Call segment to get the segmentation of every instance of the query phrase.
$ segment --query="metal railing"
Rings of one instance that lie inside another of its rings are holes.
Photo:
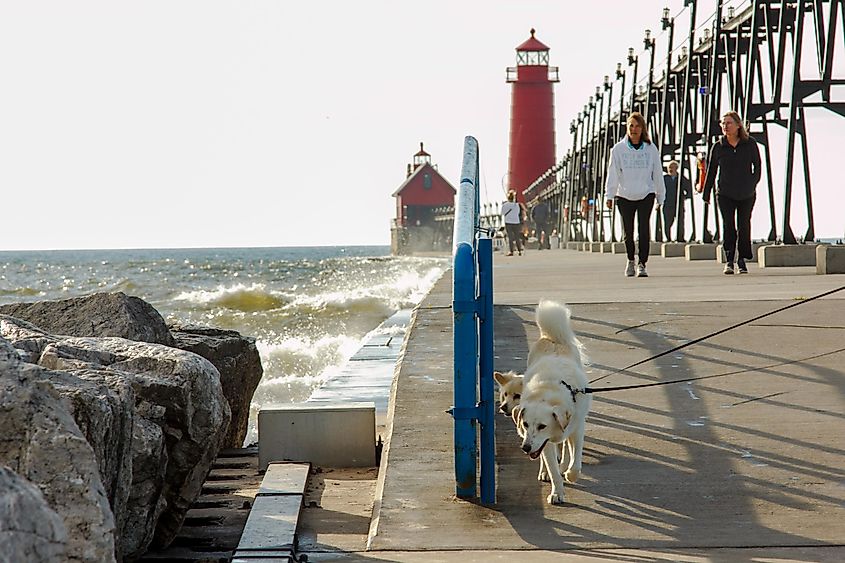
[[[453,270],[454,406],[448,411],[454,419],[454,441],[456,496],[460,498],[476,498],[476,485],[479,431],[475,426],[480,425],[480,477],[481,503],[495,504],[495,458],[493,373],[492,241],[479,226],[479,188],[478,145],[475,138],[468,135],[465,139],[461,180],[456,200],[453,239]]]

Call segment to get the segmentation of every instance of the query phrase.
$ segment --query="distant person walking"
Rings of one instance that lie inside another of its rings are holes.
[[[513,256],[514,250],[518,251],[521,256],[523,252],[522,229],[521,222],[522,208],[516,201],[516,192],[512,190],[507,193],[507,201],[502,205],[501,212],[504,219],[507,235],[509,247],[509,251],[505,256]]]
[[[663,231],[667,241],[675,240],[683,243],[685,239],[685,199],[692,199],[692,188],[689,180],[678,173],[679,163],[673,159],[668,165],[667,172],[663,177],[664,185],[666,194],[664,204],[662,205]],[[672,239],[671,230],[677,216],[679,222],[676,238]],[[678,209],[678,195],[682,192],[683,198]]]
[[[723,246],[726,256],[725,274],[734,274],[734,260],[739,273],[748,273],[745,261],[753,258],[751,242],[751,217],[756,198],[756,187],[761,178],[761,160],[758,146],[754,139],[750,137],[737,112],[729,111],[722,116],[721,125],[723,137],[712,147],[703,190],[703,200],[709,204],[711,190],[716,186],[716,196],[723,222]],[[715,175],[718,168],[719,174],[717,182]]]
[[[622,220],[624,240],[628,259],[625,271],[626,276],[648,277],[646,266],[650,249],[650,216],[655,203],[663,205],[665,197],[665,187],[662,179],[663,173],[659,152],[649,138],[645,120],[640,112],[634,112],[627,118],[627,135],[612,148],[606,183],[606,207],[613,210],[614,200]],[[635,271],[634,218],[636,214],[638,225],[638,263]]]
[[[552,248],[549,241],[550,232],[549,225],[550,213],[548,204],[544,200],[540,200],[531,208],[531,217],[535,224],[535,228],[538,245],[539,250]]]

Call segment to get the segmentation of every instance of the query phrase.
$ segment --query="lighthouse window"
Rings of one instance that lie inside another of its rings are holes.
[[[517,64],[525,66],[533,66],[548,65],[548,51],[521,51],[517,53]]]
[[[432,185],[432,182],[431,175],[426,173],[423,177],[423,185],[424,189],[431,189]]]

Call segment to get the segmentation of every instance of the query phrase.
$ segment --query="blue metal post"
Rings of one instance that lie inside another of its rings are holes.
[[[473,249],[470,244],[463,242],[456,245],[454,255],[453,285],[454,343],[454,405],[453,409],[456,488],[456,495],[460,498],[471,498],[476,496],[476,435],[475,420],[477,357],[477,341],[475,295],[475,270]]]
[[[480,328],[479,351],[479,379],[480,401],[479,413],[481,428],[481,469],[480,478],[481,502],[487,504],[495,504],[495,452],[493,362],[493,279],[492,238],[482,238],[478,240],[479,288],[479,306]]]

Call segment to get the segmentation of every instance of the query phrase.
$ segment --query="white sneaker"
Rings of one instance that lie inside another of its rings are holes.
[[[643,263],[639,263],[637,267],[637,277],[648,277],[648,274],[646,269],[646,265]]]
[[[730,275],[734,274],[734,264],[730,262],[727,262],[725,266],[723,272],[726,275]]]
[[[635,263],[633,260],[629,260],[628,259],[627,264],[625,271],[625,276],[628,277],[633,277],[635,274]]]

